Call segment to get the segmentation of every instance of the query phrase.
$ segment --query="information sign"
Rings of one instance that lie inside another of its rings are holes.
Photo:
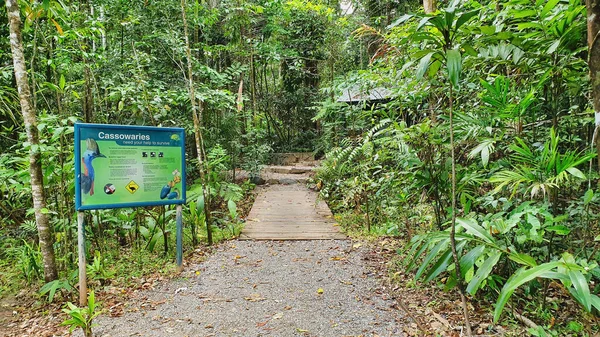
[[[76,210],[84,210],[175,204],[185,204],[185,159],[184,130],[180,128],[171,128],[75,123]]]

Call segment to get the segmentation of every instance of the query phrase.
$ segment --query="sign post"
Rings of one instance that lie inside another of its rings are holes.
[[[180,270],[182,265],[182,218],[181,206],[186,200],[184,129],[180,128],[172,128],[114,125],[75,123],[75,183],[76,209],[78,213],[78,236],[80,295],[80,305],[86,305],[87,295],[84,226],[84,210],[167,205],[177,205],[177,263]]]
[[[79,303],[81,307],[87,305],[87,284],[86,265],[85,244],[84,229],[85,213],[81,211],[77,211],[78,231],[78,256],[79,278]]]

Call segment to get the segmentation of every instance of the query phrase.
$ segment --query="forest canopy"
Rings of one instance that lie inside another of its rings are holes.
[[[596,45],[600,22],[600,4],[593,0],[421,1],[380,0],[334,1],[283,0],[131,1],[116,0],[60,1],[5,1],[9,15],[0,15],[0,149],[0,267],[9,271],[0,276],[0,297],[15,292],[18,283],[40,288],[51,283],[69,295],[76,280],[76,217],[74,195],[73,123],[78,122],[185,128],[189,201],[185,208],[185,244],[192,247],[217,240],[236,236],[242,224],[236,207],[246,199],[272,152],[312,152],[323,161],[314,181],[347,232],[394,237],[405,244],[406,263],[400,267],[413,272],[417,281],[434,281],[459,294],[468,317],[467,301],[496,303],[490,309],[495,323],[502,321],[508,302],[522,311],[528,301],[542,324],[531,331],[541,336],[561,313],[546,300],[551,290],[561,303],[576,303],[582,332],[597,333],[597,316],[600,309],[600,248],[598,179],[600,170],[598,123],[600,110],[600,46]],[[96,265],[95,280],[101,285],[113,276],[107,266],[120,260],[121,251],[141,259],[156,256],[161,248],[167,261],[173,256],[171,208],[93,211],[87,215],[88,259]],[[23,70],[18,73],[12,29],[20,28]],[[29,118],[24,108],[22,84],[28,84]],[[236,169],[250,172],[250,181],[235,180]],[[565,316],[556,330],[569,328]]]

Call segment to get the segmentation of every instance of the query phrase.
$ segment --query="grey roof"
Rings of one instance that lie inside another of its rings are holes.
[[[342,95],[337,99],[337,102],[354,103],[365,101],[380,101],[388,99],[392,97],[392,92],[388,89],[382,87],[370,89],[364,89],[357,87],[353,87],[347,89],[343,91]]]

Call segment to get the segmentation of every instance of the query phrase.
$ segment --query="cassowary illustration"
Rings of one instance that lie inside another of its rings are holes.
[[[95,140],[89,137],[86,141],[86,145],[87,149],[83,154],[81,159],[82,163],[82,169],[83,171],[80,179],[81,189],[84,194],[88,194],[88,192],[91,197],[94,193],[94,186],[95,172],[93,167],[92,162],[95,158],[101,157],[105,158],[105,156],[100,153],[99,147]]]

